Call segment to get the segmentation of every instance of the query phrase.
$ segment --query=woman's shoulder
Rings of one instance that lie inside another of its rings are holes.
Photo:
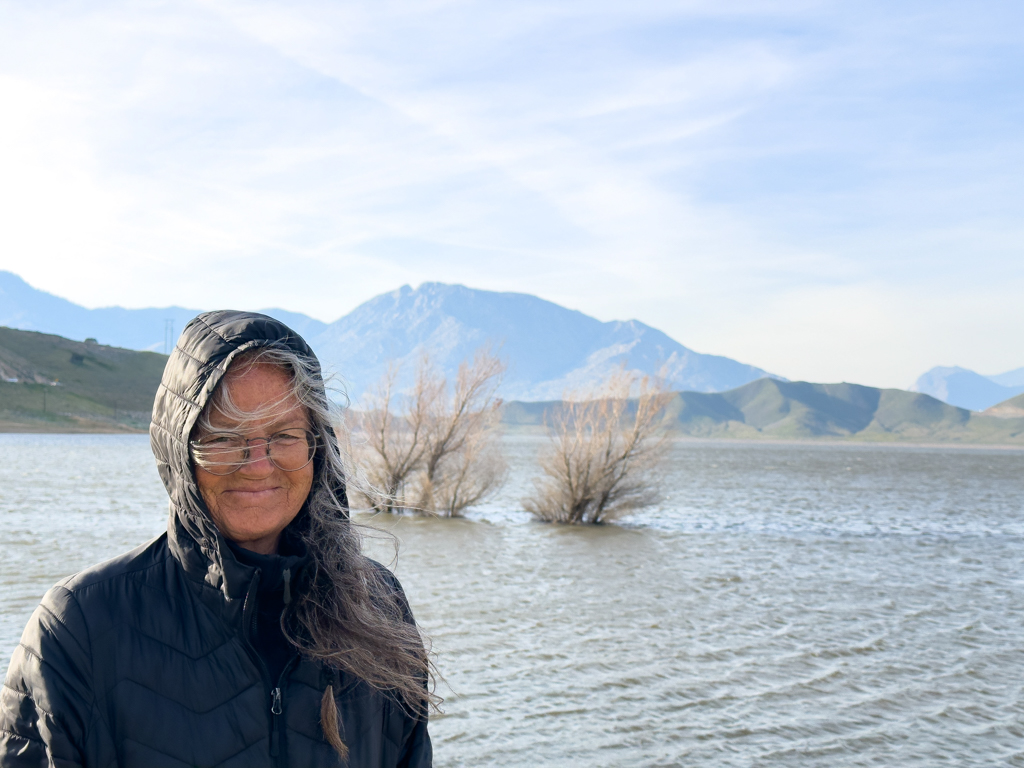
[[[26,627],[26,635],[51,636],[55,643],[66,645],[71,640],[89,650],[90,654],[105,658],[116,649],[126,633],[152,638],[164,646],[187,649],[189,653],[201,654],[205,644],[220,642],[213,620],[204,613],[191,610],[186,579],[167,546],[166,535],[162,535],[126,553],[86,569],[57,583],[45,594]],[[211,631],[201,632],[202,627]]]
[[[127,552],[62,579],[47,592],[42,601],[43,605],[72,601],[77,603],[109,600],[111,591],[123,593],[130,590],[133,583],[141,587],[150,578],[159,579],[161,567],[169,564],[170,554],[165,533]]]
[[[162,553],[167,549],[164,537],[158,537],[129,552],[65,578],[47,591],[26,625],[21,642],[12,659],[12,669],[32,666],[31,658],[66,670],[88,667],[94,626],[110,623],[111,616],[141,602],[137,595],[146,588],[138,585],[137,575],[154,571],[154,566],[166,561]],[[22,649],[28,656],[18,661]]]
[[[365,559],[373,570],[376,576],[389,584],[401,589],[400,583],[396,575],[387,566],[372,558],[366,557]]]
[[[383,590],[385,596],[395,601],[399,608],[405,621],[409,623],[415,623],[409,603],[404,590],[397,576],[387,567],[381,563],[371,558],[367,558]]]

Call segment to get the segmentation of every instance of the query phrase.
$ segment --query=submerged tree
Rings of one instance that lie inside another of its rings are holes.
[[[353,460],[368,480],[368,487],[358,489],[372,508],[382,512],[393,512],[403,507],[405,488],[410,478],[421,466],[427,443],[426,436],[429,429],[430,414],[436,407],[434,402],[439,396],[439,386],[428,362],[425,358],[420,366],[412,393],[403,395],[398,391],[399,366],[391,364],[368,398],[366,409],[352,414],[354,429],[360,438],[352,442]]]
[[[485,347],[476,353],[472,362],[462,362],[453,386],[425,355],[420,362],[412,390],[404,394],[397,392],[399,368],[391,366],[370,396],[367,409],[355,417],[358,439],[354,444],[356,459],[365,474],[371,488],[363,493],[374,510],[390,512],[405,510],[454,517],[496,492],[505,478],[506,468],[498,440],[501,401],[495,396],[506,366]]]
[[[598,389],[585,395],[577,393],[569,396],[547,417],[552,443],[541,459],[542,477],[535,480],[536,495],[523,500],[525,509],[542,521],[578,524],[607,522],[630,512],[656,503],[660,498],[658,471],[666,453],[666,438],[661,428],[661,415],[673,395],[647,377],[638,380],[634,374],[619,369]]]

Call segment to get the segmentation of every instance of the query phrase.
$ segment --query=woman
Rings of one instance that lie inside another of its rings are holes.
[[[187,326],[167,364],[154,406],[150,440],[171,503],[167,533],[127,554],[66,579],[49,591],[32,617],[13,656],[0,703],[0,766],[363,766],[429,766],[432,750],[427,732],[428,660],[400,586],[388,570],[360,554],[360,538],[349,519],[343,469],[318,361],[303,340],[281,323],[263,315],[223,311],[201,314]]]

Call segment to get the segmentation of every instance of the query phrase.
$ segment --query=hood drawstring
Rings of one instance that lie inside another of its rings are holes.
[[[291,601],[291,589],[290,585],[291,579],[291,568],[285,568],[282,573],[284,583],[283,594],[283,603],[287,606]]]

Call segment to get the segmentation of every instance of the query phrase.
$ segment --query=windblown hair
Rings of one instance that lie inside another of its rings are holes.
[[[246,350],[235,359],[199,417],[194,433],[218,431],[209,418],[217,411],[240,426],[288,411],[295,399],[307,409],[312,433],[316,434],[317,444],[314,460],[314,480],[305,507],[309,525],[303,526],[302,537],[311,557],[303,575],[304,585],[281,619],[285,637],[307,657],[353,675],[386,694],[411,713],[424,716],[441,701],[433,692],[435,675],[425,647],[425,640],[413,622],[406,602],[390,572],[362,554],[363,537],[358,526],[351,521],[346,489],[347,467],[335,430],[341,428],[317,363],[281,346],[273,345]],[[242,411],[233,401],[226,383],[257,365],[273,366],[284,371],[292,381],[290,391],[277,402],[267,402],[255,412]],[[344,758],[348,751],[338,735],[337,715],[331,687],[327,687],[322,706],[322,726],[329,742]]]

